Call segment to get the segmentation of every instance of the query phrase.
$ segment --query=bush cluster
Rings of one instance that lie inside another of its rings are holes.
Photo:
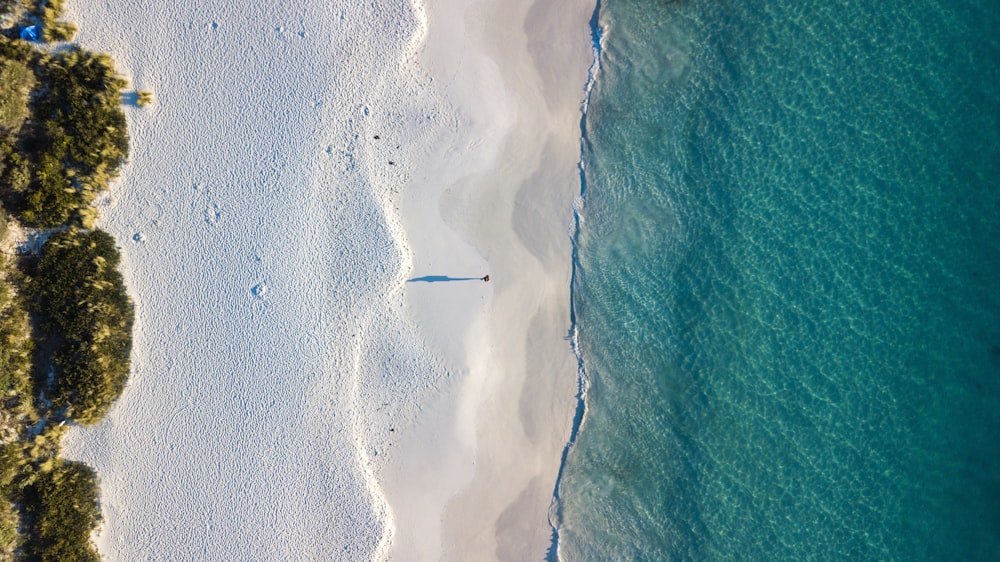
[[[5,207],[24,224],[55,230],[40,255],[14,259],[0,253],[0,543],[0,560],[99,560],[89,537],[99,521],[96,475],[86,466],[58,458],[64,419],[86,424],[97,423],[122,391],[128,374],[133,310],[117,267],[120,257],[111,235],[91,228],[96,211],[89,204],[105,188],[126,157],[128,143],[125,120],[120,105],[124,82],[114,73],[112,59],[73,48],[54,54],[42,53],[26,42],[0,37],[0,213],[0,238],[7,230]],[[75,27],[57,22],[63,0],[38,1],[35,14],[41,20],[46,41],[67,38]]]
[[[35,68],[41,85],[33,104],[33,119],[36,125],[31,134],[22,139],[27,153],[34,157],[29,162],[10,162],[7,177],[9,200],[24,222],[31,225],[51,227],[63,224],[76,216],[80,209],[87,207],[117,173],[127,154],[128,144],[125,118],[120,106],[121,91],[126,82],[115,75],[111,59],[105,55],[97,55],[74,49],[43,59]],[[16,181],[10,174],[17,170],[31,172],[26,185],[23,177]]]
[[[30,538],[25,545],[25,559],[43,562],[96,562],[101,559],[90,543],[90,536],[100,521],[100,511],[97,499],[97,480],[94,471],[81,463],[60,460],[47,470],[39,471],[33,483],[25,489],[26,511],[30,524],[28,533]]]
[[[13,502],[9,500],[12,490],[12,484],[20,468],[19,444],[17,440],[17,418],[20,413],[17,403],[30,399],[32,393],[30,371],[31,345],[28,315],[16,291],[18,272],[4,255],[0,253],[0,397],[3,401],[3,406],[0,410],[0,474],[0,560],[11,560],[18,541],[18,513]],[[0,206],[0,240],[6,230],[6,216]]]
[[[0,399],[2,403],[0,410],[0,560],[12,560],[19,541],[18,529],[20,518],[13,499],[17,494],[15,481],[25,470],[23,445],[18,438],[24,425],[34,421],[36,416],[32,404],[34,392],[31,373],[33,344],[26,304],[18,289],[23,288],[23,277],[9,258],[0,253]],[[6,230],[6,219],[0,207],[0,231]]]
[[[15,397],[18,401],[29,401],[32,393],[30,372],[32,352],[33,348],[27,311],[15,289],[15,278],[18,272],[12,268],[5,257],[0,253],[0,391],[5,402]]]
[[[73,24],[69,22],[58,21],[62,14],[63,10],[64,0],[39,0],[38,3],[39,8],[36,12],[40,18],[42,25],[42,39],[47,42],[70,41],[77,31],[77,27]]]
[[[121,276],[116,268],[120,257],[112,237],[105,232],[71,229],[52,236],[45,245],[37,274],[32,282],[32,291],[56,372],[53,407],[66,409],[65,417],[83,424],[92,424],[100,420],[123,390],[130,367],[131,335],[134,313]]]
[[[34,76],[28,65],[21,60],[0,59],[0,135],[8,136],[17,132],[29,115],[28,104],[28,96],[34,85]]]
[[[2,47],[10,47],[9,42],[0,40],[0,94],[0,185],[12,188],[16,185],[19,189],[24,190],[30,181],[30,171],[27,167],[27,163],[14,150],[15,141],[24,123],[30,114],[28,102],[30,93],[35,83],[35,77],[27,61],[30,57],[24,52],[12,47],[9,53],[4,53]],[[6,217],[0,217],[0,223],[6,227]]]

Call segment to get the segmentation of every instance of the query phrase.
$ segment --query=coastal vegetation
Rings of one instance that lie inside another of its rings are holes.
[[[31,69],[24,61],[13,59],[0,60],[0,132],[6,141],[18,130],[29,115],[28,104],[28,96],[34,85],[34,76]]]
[[[45,0],[38,3],[39,7],[37,10],[41,20],[43,33],[43,39],[48,42],[70,41],[78,29],[74,24],[58,20],[62,15],[64,0]]]
[[[93,470],[81,463],[59,460],[48,470],[40,471],[34,481],[25,489],[24,498],[31,521],[24,555],[26,559],[43,562],[86,561],[97,561],[101,558],[90,545],[90,536],[100,522],[100,510],[97,498],[97,480]]]
[[[21,426],[35,419],[32,404],[31,358],[33,351],[28,314],[23,302],[17,291],[23,277],[4,255],[0,254],[0,388],[3,402],[0,408],[0,560],[10,559],[17,545],[19,516],[11,497],[11,485],[19,471],[19,439]],[[4,227],[7,221],[0,217]]]
[[[116,174],[127,153],[128,142],[125,119],[120,108],[124,80],[116,76],[111,58],[73,48],[60,54],[39,56],[35,64],[35,74],[42,87],[36,90],[33,105],[32,123],[22,127],[21,139],[22,153],[12,152],[8,155],[3,177],[5,188],[3,198],[8,207],[25,224],[38,227],[53,227],[73,221],[79,224],[81,209],[86,209]]]
[[[51,365],[56,375],[51,395],[52,407],[64,411],[59,417],[85,424],[93,424],[100,420],[123,389],[128,372],[133,318],[132,306],[117,268],[120,257],[112,237],[105,232],[72,229],[53,235],[44,246],[41,259],[32,282],[32,294],[42,327],[41,343],[49,350]]]
[[[144,107],[152,103],[154,98],[152,92],[143,90],[141,90],[136,93],[137,94],[136,105],[140,107]]]
[[[120,96],[126,82],[115,73],[111,58],[72,47],[51,54],[35,48],[7,28],[0,40],[0,395],[0,560],[100,560],[90,538],[99,523],[98,479],[90,467],[59,458],[61,438],[69,422],[87,425],[99,422],[124,388],[129,370],[133,309],[117,267],[121,258],[112,236],[94,227],[93,199],[106,189],[127,157],[128,139]],[[76,28],[58,20],[63,1],[36,2],[23,16],[41,27],[44,41],[68,40]],[[3,14],[21,13],[7,8],[21,3],[0,0]],[[48,240],[40,247],[26,243],[28,239]]]
[[[22,284],[20,272],[11,265],[6,257],[0,254],[0,388],[7,392],[8,397],[13,393],[21,402],[31,395],[30,366],[33,349],[27,312],[16,288]]]

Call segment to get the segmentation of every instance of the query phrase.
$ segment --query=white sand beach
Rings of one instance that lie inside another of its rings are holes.
[[[123,272],[137,309],[132,378],[107,420],[93,428],[72,430],[65,442],[66,456],[85,461],[99,471],[104,524],[97,543],[106,560],[520,560],[544,558],[551,539],[548,513],[561,454],[569,434],[577,389],[576,360],[569,345],[570,227],[578,183],[580,103],[592,56],[588,24],[592,1],[427,0],[423,3],[290,1],[266,6],[190,0],[121,3],[104,0],[73,0],[67,8],[84,48],[111,53],[136,88],[154,91],[157,102],[144,109],[128,107],[132,154],[110,196],[101,203],[102,223],[123,248]]]

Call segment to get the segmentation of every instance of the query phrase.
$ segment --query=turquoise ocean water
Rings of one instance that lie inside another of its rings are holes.
[[[999,560],[1000,542],[1000,4],[994,0],[879,1],[755,0],[603,0],[596,25],[603,30],[601,66],[585,120],[585,203],[581,216],[573,297],[581,356],[590,382],[585,422],[565,464],[559,489],[558,548],[563,560]]]

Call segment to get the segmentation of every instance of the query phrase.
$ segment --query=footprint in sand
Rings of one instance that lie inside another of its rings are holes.
[[[258,299],[264,299],[268,291],[268,287],[266,282],[260,282],[252,287],[250,290],[251,294]]]
[[[208,225],[213,226],[221,219],[221,212],[217,203],[212,203],[209,207],[205,209],[204,214],[205,221]]]
[[[325,153],[335,159],[343,171],[349,172],[355,170],[355,160],[353,152],[348,149],[337,149],[332,146],[327,146]]]

